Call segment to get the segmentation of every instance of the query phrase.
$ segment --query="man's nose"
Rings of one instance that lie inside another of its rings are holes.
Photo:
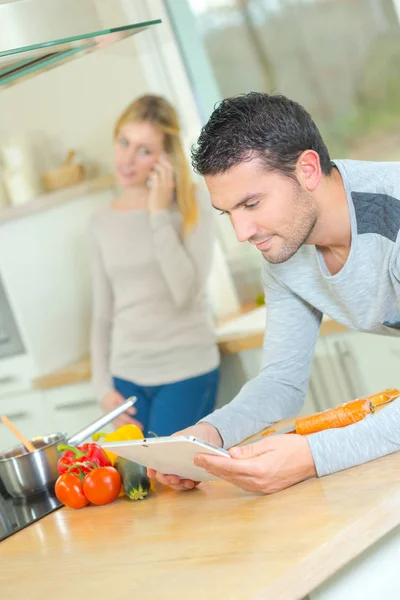
[[[258,229],[256,224],[252,222],[251,218],[247,217],[243,213],[239,215],[231,215],[231,221],[236,233],[237,238],[239,242],[245,242],[251,237],[257,233]]]

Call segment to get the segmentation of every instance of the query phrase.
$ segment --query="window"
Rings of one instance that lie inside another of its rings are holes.
[[[333,158],[354,158],[362,160],[400,160],[400,0],[188,0],[179,2],[179,10],[173,8],[174,0],[166,0],[201,114],[206,121],[215,102],[224,97],[250,91],[259,91],[283,93],[304,105],[318,125]],[[227,218],[218,225],[221,242],[242,303],[253,300],[262,292],[260,278],[261,254],[248,244],[238,244]],[[191,42],[190,49],[185,39]]]

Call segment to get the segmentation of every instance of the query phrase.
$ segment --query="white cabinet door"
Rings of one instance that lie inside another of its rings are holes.
[[[312,367],[306,404],[301,413],[305,414],[325,410],[365,395],[365,387],[360,367],[350,347],[349,342],[353,338],[353,333],[338,334],[319,337],[317,344]]]
[[[49,425],[48,415],[44,412],[42,400],[43,396],[41,391],[29,391],[22,394],[9,394],[0,397],[0,413],[8,417],[15,425],[28,439],[45,434]],[[0,421],[0,451],[18,444],[18,441],[15,437],[4,424]]]
[[[52,426],[52,430],[64,432],[70,437],[103,415],[103,413],[97,400],[91,383],[86,382],[52,389],[44,391],[44,402],[45,410],[51,414]]]
[[[324,410],[388,387],[400,386],[400,376],[396,379],[396,364],[400,364],[400,339],[347,332],[325,336],[320,336],[317,342],[314,356],[306,399],[299,414],[304,415]],[[222,356],[221,371],[221,382],[218,407],[228,402],[237,394],[244,383],[258,374],[260,368],[262,353],[261,349],[243,351],[236,356]],[[375,344],[377,339],[381,341],[379,347]]]
[[[32,391],[32,379],[34,375],[32,363],[30,356],[24,354],[4,359],[0,359],[0,398],[6,395],[23,393]]]
[[[309,386],[304,404],[300,412],[301,416],[321,411],[351,400],[362,394],[361,378],[356,365],[344,343],[350,333],[322,336],[318,339],[311,371]],[[221,382],[218,400],[218,408],[230,401],[247,381],[259,374],[262,356],[262,349],[245,350],[235,356],[223,356],[221,364]]]
[[[363,333],[354,333],[346,339],[346,344],[361,373],[364,395],[372,394],[389,387],[396,387],[400,388],[400,337],[381,336]]]

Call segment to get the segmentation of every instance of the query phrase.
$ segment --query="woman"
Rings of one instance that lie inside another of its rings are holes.
[[[116,179],[123,191],[110,206],[95,215],[91,224],[93,299],[94,303],[91,346],[93,377],[96,390],[104,410],[109,411],[132,395],[138,396],[131,416],[126,413],[114,421],[115,426],[135,422],[146,434],[169,435],[196,422],[213,410],[217,393],[219,358],[211,317],[206,301],[205,288],[211,265],[213,242],[211,206],[197,198],[179,136],[180,132],[176,111],[164,98],[148,95],[133,102],[119,118],[114,131],[114,155]]]

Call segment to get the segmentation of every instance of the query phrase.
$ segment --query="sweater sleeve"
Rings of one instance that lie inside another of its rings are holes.
[[[326,475],[358,465],[365,463],[400,450],[400,399],[398,399],[375,415],[370,415],[361,421],[347,427],[327,430],[313,434],[307,437],[316,468],[318,476]]]
[[[231,402],[202,420],[210,423],[217,428],[223,440],[224,447],[229,447],[258,432],[264,428],[284,418],[297,415],[304,402],[313,357],[322,317],[321,313],[288,289],[272,276],[267,266],[263,273],[267,318],[264,339],[262,366],[258,376],[247,382]]]
[[[113,300],[111,287],[107,277],[100,248],[92,226],[89,232],[89,246],[92,289],[92,312],[91,335],[90,345],[91,350],[92,377],[96,394],[99,400],[103,398],[107,392],[113,389],[112,377],[110,371],[110,353]]]
[[[194,296],[204,287],[211,270],[214,246],[214,236],[213,217],[210,203],[199,202],[199,221],[183,239],[176,230],[171,213],[167,210],[161,211],[151,216],[150,220],[152,229],[155,252],[165,280],[175,303],[177,307],[182,307],[189,303]]]

